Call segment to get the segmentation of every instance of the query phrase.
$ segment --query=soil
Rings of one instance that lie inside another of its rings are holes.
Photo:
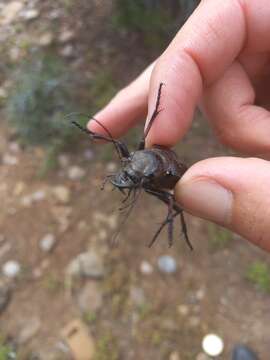
[[[97,214],[116,218],[119,225],[121,218],[117,211],[122,194],[111,191],[110,185],[102,192],[99,187],[111,164],[99,160],[98,156],[101,146],[95,146],[83,141],[73,154],[68,152],[69,166],[59,168],[40,179],[37,175],[45,151],[38,148],[21,148],[15,155],[18,160],[17,165],[0,164],[0,194],[1,199],[0,232],[12,248],[0,259],[0,265],[11,259],[17,260],[22,266],[22,272],[19,278],[13,282],[12,298],[7,308],[0,315],[0,334],[14,341],[29,319],[39,318],[42,324],[38,333],[25,344],[18,349],[19,359],[30,359],[32,353],[45,352],[60,341],[62,328],[74,318],[81,317],[88,325],[97,345],[107,336],[106,345],[116,359],[157,360],[169,359],[170,355],[176,350],[181,360],[195,359],[202,351],[201,342],[204,335],[215,332],[221,336],[225,344],[225,351],[218,359],[229,359],[234,344],[245,343],[255,349],[262,360],[269,358],[270,348],[269,340],[270,332],[269,294],[260,291],[246,280],[247,268],[255,261],[261,260],[270,263],[267,254],[234,234],[229,234],[226,243],[216,243],[210,225],[205,221],[186,215],[189,235],[195,250],[191,253],[176,229],[174,247],[168,248],[166,231],[162,233],[156,244],[150,249],[146,246],[167,211],[163,205],[145,194],[141,198],[119,236],[117,246],[111,246],[110,240],[116,228],[98,220]],[[134,34],[133,55],[123,50],[128,45],[120,39],[116,45],[109,45],[113,35],[101,26],[103,20],[109,18],[108,9],[97,4],[84,13],[85,6],[76,7],[74,19],[67,15],[62,20],[67,26],[72,20],[81,42],[76,44],[80,59],[88,47],[93,51],[92,60],[88,65],[82,61],[80,72],[87,67],[94,72],[96,60],[103,66],[108,66],[111,54],[115,54],[111,68],[120,85],[135,75],[154,54],[146,55],[148,49],[135,47],[138,40]],[[71,285],[67,283],[66,269],[71,260],[88,249],[96,249],[104,261],[107,271],[105,277],[96,281],[103,295],[102,306],[90,319],[81,313],[75,300],[85,282],[94,280],[77,280]],[[198,114],[191,131],[177,149],[178,154],[189,164],[204,158],[224,154],[225,150],[219,145]],[[164,274],[158,270],[157,259],[164,254],[172,255],[178,264],[176,274]],[[66,204],[59,204],[49,192],[55,185],[63,185],[71,191],[71,200]],[[0,134],[0,149],[2,155],[10,151],[10,129],[1,121]],[[50,254],[41,251],[39,241],[46,233],[54,233],[58,242]],[[67,169],[72,165],[77,165],[86,170],[86,175],[78,181],[68,180]],[[27,206],[22,205],[22,197],[44,189],[46,198]],[[140,306],[136,305],[129,296],[131,287],[137,287],[143,290],[145,298]],[[49,1],[44,1],[40,6],[43,22],[46,18],[46,14],[54,5]],[[153,273],[148,275],[141,273],[141,261],[148,261],[153,267]],[[89,146],[95,154],[93,160],[87,160],[81,155]],[[129,55],[135,59],[124,74],[119,69],[130,61]],[[224,230],[215,227],[215,234],[221,238]],[[66,228],[61,228],[61,219],[65,218],[68,213]],[[110,355],[104,350],[100,359],[111,359]],[[83,27],[82,22],[86,17],[88,25]],[[17,192],[19,184],[23,184],[21,191]],[[87,32],[87,26],[96,31]],[[103,47],[110,49],[104,55]],[[62,359],[68,359],[69,355],[63,355]],[[41,24],[33,24],[39,28]]]

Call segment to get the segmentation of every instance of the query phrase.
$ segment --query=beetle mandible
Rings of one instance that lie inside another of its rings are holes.
[[[133,197],[132,202],[123,208],[129,208],[129,214],[139,195],[142,190],[164,202],[168,207],[168,212],[166,217],[156,232],[149,245],[151,247],[164,227],[168,225],[168,237],[169,247],[173,242],[173,227],[174,219],[179,215],[181,221],[182,229],[186,242],[191,250],[193,249],[187,233],[187,229],[182,208],[175,200],[174,195],[170,192],[175,186],[178,181],[183,175],[187,169],[186,165],[180,162],[175,152],[167,147],[156,145],[149,149],[145,149],[145,140],[154,122],[161,110],[159,109],[163,84],[162,82],[159,86],[155,108],[142,138],[136,151],[130,153],[125,143],[114,139],[109,131],[98,119],[91,118],[95,121],[103,128],[107,135],[103,135],[93,132],[88,129],[83,127],[75,121],[71,122],[79,128],[79,129],[87,133],[94,140],[104,140],[113,143],[121,161],[121,168],[117,173],[107,176],[104,183],[109,180],[113,186],[120,190],[126,196],[121,203],[126,203],[131,196]]]

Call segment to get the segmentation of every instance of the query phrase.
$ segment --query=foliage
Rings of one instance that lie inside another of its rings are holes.
[[[10,346],[6,345],[2,338],[0,336],[0,360],[9,360],[16,357],[12,356],[14,355],[14,353],[11,348]]]
[[[259,261],[257,261],[252,264],[251,264],[247,270],[247,274],[246,275],[247,279],[257,286],[260,290],[266,292],[270,292],[270,271],[269,267],[266,263]]]
[[[112,336],[112,334],[108,333],[106,334],[105,334],[98,340],[96,349],[96,353],[94,357],[94,360],[118,360],[119,358],[119,351],[117,342],[115,337]]]
[[[69,80],[67,74],[64,64],[54,57],[48,55],[39,57],[31,63],[23,64],[15,74],[14,79],[14,87],[7,102],[7,111],[8,119],[15,128],[22,141],[26,143],[37,145],[48,145],[64,143],[74,134],[74,130],[70,125],[68,121],[64,119],[65,114],[71,111],[71,97]]]

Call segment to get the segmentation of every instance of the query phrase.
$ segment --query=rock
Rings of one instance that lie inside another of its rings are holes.
[[[62,185],[60,185],[55,187],[52,190],[53,194],[58,202],[65,204],[69,203],[70,199],[70,194],[71,196],[70,189]]]
[[[38,45],[43,46],[48,46],[52,44],[53,40],[53,34],[51,32],[47,32],[43,34],[38,38]]]
[[[74,51],[74,49],[72,45],[67,45],[61,49],[60,54],[64,57],[71,57],[73,55]]]
[[[16,183],[14,188],[13,193],[16,196],[20,196],[22,194],[26,187],[25,183],[24,183],[20,181],[21,182],[18,182]]]
[[[26,20],[33,20],[40,16],[38,15],[40,14],[38,10],[33,8],[34,9],[27,9],[21,12],[21,17]]]
[[[203,353],[199,353],[196,357],[196,360],[211,360],[211,358],[207,355]]]
[[[82,277],[99,278],[103,277],[105,274],[105,269],[102,258],[95,252],[93,250],[83,253],[79,254],[76,258],[72,260],[70,264],[68,265],[67,272],[68,276],[74,277],[78,276]]]
[[[130,289],[130,299],[132,303],[136,306],[140,306],[144,304],[145,304],[146,300],[145,295],[143,289],[138,287],[132,286]]]
[[[180,357],[180,356],[178,352],[174,352],[170,354],[169,359],[170,360],[181,360]]]
[[[82,179],[86,174],[86,171],[82,168],[78,166],[73,166],[68,169],[68,175],[69,179],[74,181]]]
[[[95,282],[88,282],[80,292],[78,295],[77,299],[78,305],[80,309],[83,313],[91,312],[95,312],[101,308],[102,304],[102,295],[99,289],[99,288]]]
[[[116,172],[117,168],[117,164],[114,162],[109,162],[106,167],[106,171],[109,173],[113,173]]]
[[[11,260],[10,260],[3,265],[2,270],[4,275],[9,278],[14,278],[18,276],[21,270],[21,266],[20,265],[17,261]]]
[[[202,343],[202,347],[205,353],[210,356],[218,356],[222,354],[224,348],[224,344],[223,341],[218,335],[214,334],[207,334],[203,339]]]
[[[45,252],[51,252],[56,243],[56,239],[54,234],[48,233],[40,240],[39,245],[41,250]]]
[[[3,164],[6,165],[13,166],[18,164],[18,160],[16,156],[15,156],[7,153],[3,155],[2,160]]]
[[[58,162],[61,167],[64,168],[68,166],[70,162],[70,160],[68,156],[69,155],[64,154],[60,154],[58,157]]]
[[[59,40],[60,43],[65,43],[73,39],[74,37],[74,32],[72,30],[66,29],[64,30],[60,33]]]
[[[166,255],[158,258],[158,266],[160,271],[166,273],[170,274],[171,273],[175,273],[177,269],[177,265],[175,260],[173,257]]]
[[[195,294],[197,300],[200,301],[204,299],[205,295],[205,289],[201,288],[202,289],[197,290]]]
[[[22,9],[23,7],[23,3],[20,1],[11,1],[10,3],[4,6],[1,12],[1,22],[3,25],[7,25],[11,23],[12,21],[16,19],[17,16]]]
[[[25,321],[25,325],[21,330],[18,335],[17,342],[18,340],[19,345],[23,345],[25,344],[33,338],[39,331],[41,327],[41,322],[39,318],[30,318]]]
[[[25,196],[21,199],[21,203],[24,207],[28,207],[30,206],[35,202],[39,202],[45,199],[46,197],[46,192],[43,190],[39,190],[31,194]]]
[[[153,267],[150,263],[146,261],[142,261],[140,265],[140,269],[141,273],[145,275],[149,275],[153,273]]]
[[[0,282],[0,313],[5,310],[11,298],[11,290],[9,286],[3,282]]]
[[[94,152],[92,150],[88,149],[86,149],[83,154],[83,155],[86,160],[92,160],[94,157]]]
[[[177,310],[180,315],[185,317],[186,316],[189,314],[189,307],[187,306],[188,305],[182,304],[178,306],[177,309]]]

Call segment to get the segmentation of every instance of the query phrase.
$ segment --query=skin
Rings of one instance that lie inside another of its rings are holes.
[[[176,198],[186,210],[193,214],[217,223],[234,231],[259,246],[270,251],[270,163],[266,160],[270,159],[270,115],[269,111],[270,81],[270,11],[269,0],[203,0],[160,57],[133,82],[118,93],[112,101],[95,116],[117,137],[122,135],[148,113],[148,120],[154,109],[159,84],[164,81],[161,103],[162,111],[156,120],[147,138],[147,147],[156,144],[172,146],[181,140],[190,127],[195,107],[199,105],[221,142],[243,154],[254,158],[241,158],[223,157],[205,160],[197,163],[190,168],[178,183],[175,190]],[[92,131],[101,132],[97,124],[89,122],[88,126]]]

